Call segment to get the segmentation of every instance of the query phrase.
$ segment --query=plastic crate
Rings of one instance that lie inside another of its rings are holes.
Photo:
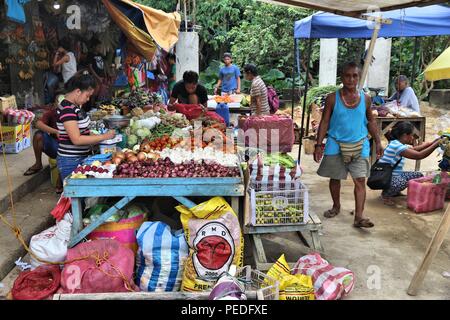
[[[307,224],[309,217],[309,193],[307,188],[299,179],[287,182],[283,181],[275,181],[267,182],[253,181],[250,185],[250,189],[251,223],[254,226],[287,225],[292,225]]]
[[[244,284],[246,291],[256,291],[257,295],[257,300],[279,300],[279,281],[257,270],[253,270],[250,266],[245,266],[241,268],[238,268],[235,276],[238,280]]]

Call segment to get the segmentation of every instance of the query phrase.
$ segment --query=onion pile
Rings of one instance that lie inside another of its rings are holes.
[[[175,164],[168,158],[165,159],[137,161],[130,163],[123,163],[117,166],[116,170],[114,172],[114,178],[171,178],[180,177],[184,178],[199,177],[238,177],[240,174],[238,167],[226,167],[216,163],[212,162],[207,163],[203,162],[196,163],[195,161],[191,161],[181,164]]]

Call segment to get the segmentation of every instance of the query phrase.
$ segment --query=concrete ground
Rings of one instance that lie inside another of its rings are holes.
[[[325,258],[333,265],[348,268],[354,272],[356,278],[355,287],[348,299],[450,299],[450,279],[443,277],[442,272],[450,272],[450,232],[431,266],[417,297],[411,297],[405,293],[412,278],[420,263],[445,210],[436,211],[428,214],[416,214],[406,208],[406,196],[396,199],[397,207],[385,207],[379,198],[380,192],[368,190],[365,213],[376,224],[373,229],[360,230],[352,227],[353,217],[350,213],[354,208],[353,185],[350,179],[344,183],[341,192],[342,211],[336,218],[328,219],[323,217],[323,212],[333,205],[328,189],[328,180],[320,177],[316,173],[318,166],[313,160],[311,155],[302,154],[302,165],[305,170],[303,180],[310,190],[310,199],[311,209],[322,219],[323,227],[321,241],[325,251]],[[309,250],[303,246],[294,244],[301,242],[296,235],[288,233],[263,241],[269,261],[274,262],[284,252],[289,260],[294,262]],[[438,125],[438,118],[445,115],[449,117],[450,113],[445,110],[432,109],[422,106],[422,112],[427,118],[427,140],[432,139]],[[435,171],[440,157],[434,153],[421,163],[421,171]],[[413,170],[415,162],[408,160],[404,170]],[[298,148],[292,153],[298,155]],[[446,205],[450,204],[447,200]]]

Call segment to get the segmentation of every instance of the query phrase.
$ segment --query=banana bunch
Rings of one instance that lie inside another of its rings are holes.
[[[48,52],[47,51],[43,49],[39,49],[36,53],[36,55],[37,57],[42,59],[46,59],[48,55]]]
[[[27,53],[22,47],[17,53],[18,56],[23,58],[26,57]]]
[[[116,107],[113,105],[101,105],[100,108],[101,110],[106,111],[108,115],[114,115],[116,111]]]
[[[41,61],[39,61],[35,62],[36,69],[37,68],[43,70],[45,70],[49,68],[50,66],[48,62],[49,61],[43,60]]]
[[[21,70],[20,70],[18,75],[21,80],[29,80],[33,78],[34,74],[34,73],[31,69],[27,71]]]

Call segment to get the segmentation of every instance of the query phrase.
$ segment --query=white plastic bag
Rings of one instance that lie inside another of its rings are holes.
[[[54,226],[32,237],[30,243],[30,250],[39,258],[49,262],[63,262],[66,258],[67,252],[67,248],[70,238],[71,230],[73,219],[72,215],[69,211],[61,221],[60,221]],[[38,261],[31,255],[31,265],[33,270],[43,264]]]

